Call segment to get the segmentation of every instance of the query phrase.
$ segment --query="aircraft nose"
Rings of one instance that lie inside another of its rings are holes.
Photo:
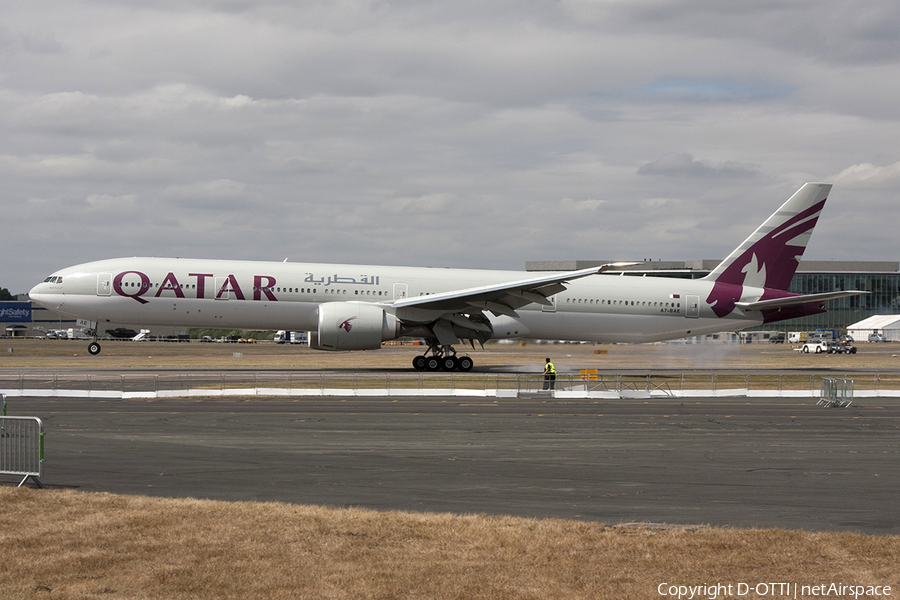
[[[43,305],[47,299],[48,295],[45,289],[43,289],[43,284],[38,284],[31,289],[28,293],[29,298],[35,303]]]

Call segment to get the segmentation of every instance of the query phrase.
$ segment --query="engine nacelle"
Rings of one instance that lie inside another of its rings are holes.
[[[400,336],[400,321],[393,315],[388,313],[380,306],[368,303],[353,302],[322,303],[318,308],[318,330],[310,334],[309,347],[318,350],[339,351],[379,349],[383,341],[395,339]]]

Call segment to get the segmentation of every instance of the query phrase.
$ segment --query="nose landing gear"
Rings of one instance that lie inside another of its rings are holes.
[[[99,322],[93,323],[92,321],[91,328],[85,331],[90,334],[91,340],[88,346],[88,350],[89,354],[94,355],[98,355],[101,351],[101,347],[97,340],[98,335],[97,334],[99,326]]]

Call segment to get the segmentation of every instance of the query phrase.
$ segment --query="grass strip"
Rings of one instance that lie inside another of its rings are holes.
[[[344,599],[543,599],[658,598],[658,585],[709,585],[719,583],[794,582],[811,585],[832,582],[900,588],[900,537],[779,530],[739,530],[704,527],[682,528],[626,527],[564,520],[373,511],[284,504],[153,498],[60,490],[35,490],[0,487],[0,548],[0,598],[258,599],[289,598]],[[743,598],[759,598],[753,590]]]

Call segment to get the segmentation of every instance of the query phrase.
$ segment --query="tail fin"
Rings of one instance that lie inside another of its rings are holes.
[[[806,183],[704,279],[711,280],[719,284],[765,288],[787,291],[832,186],[824,183]]]

